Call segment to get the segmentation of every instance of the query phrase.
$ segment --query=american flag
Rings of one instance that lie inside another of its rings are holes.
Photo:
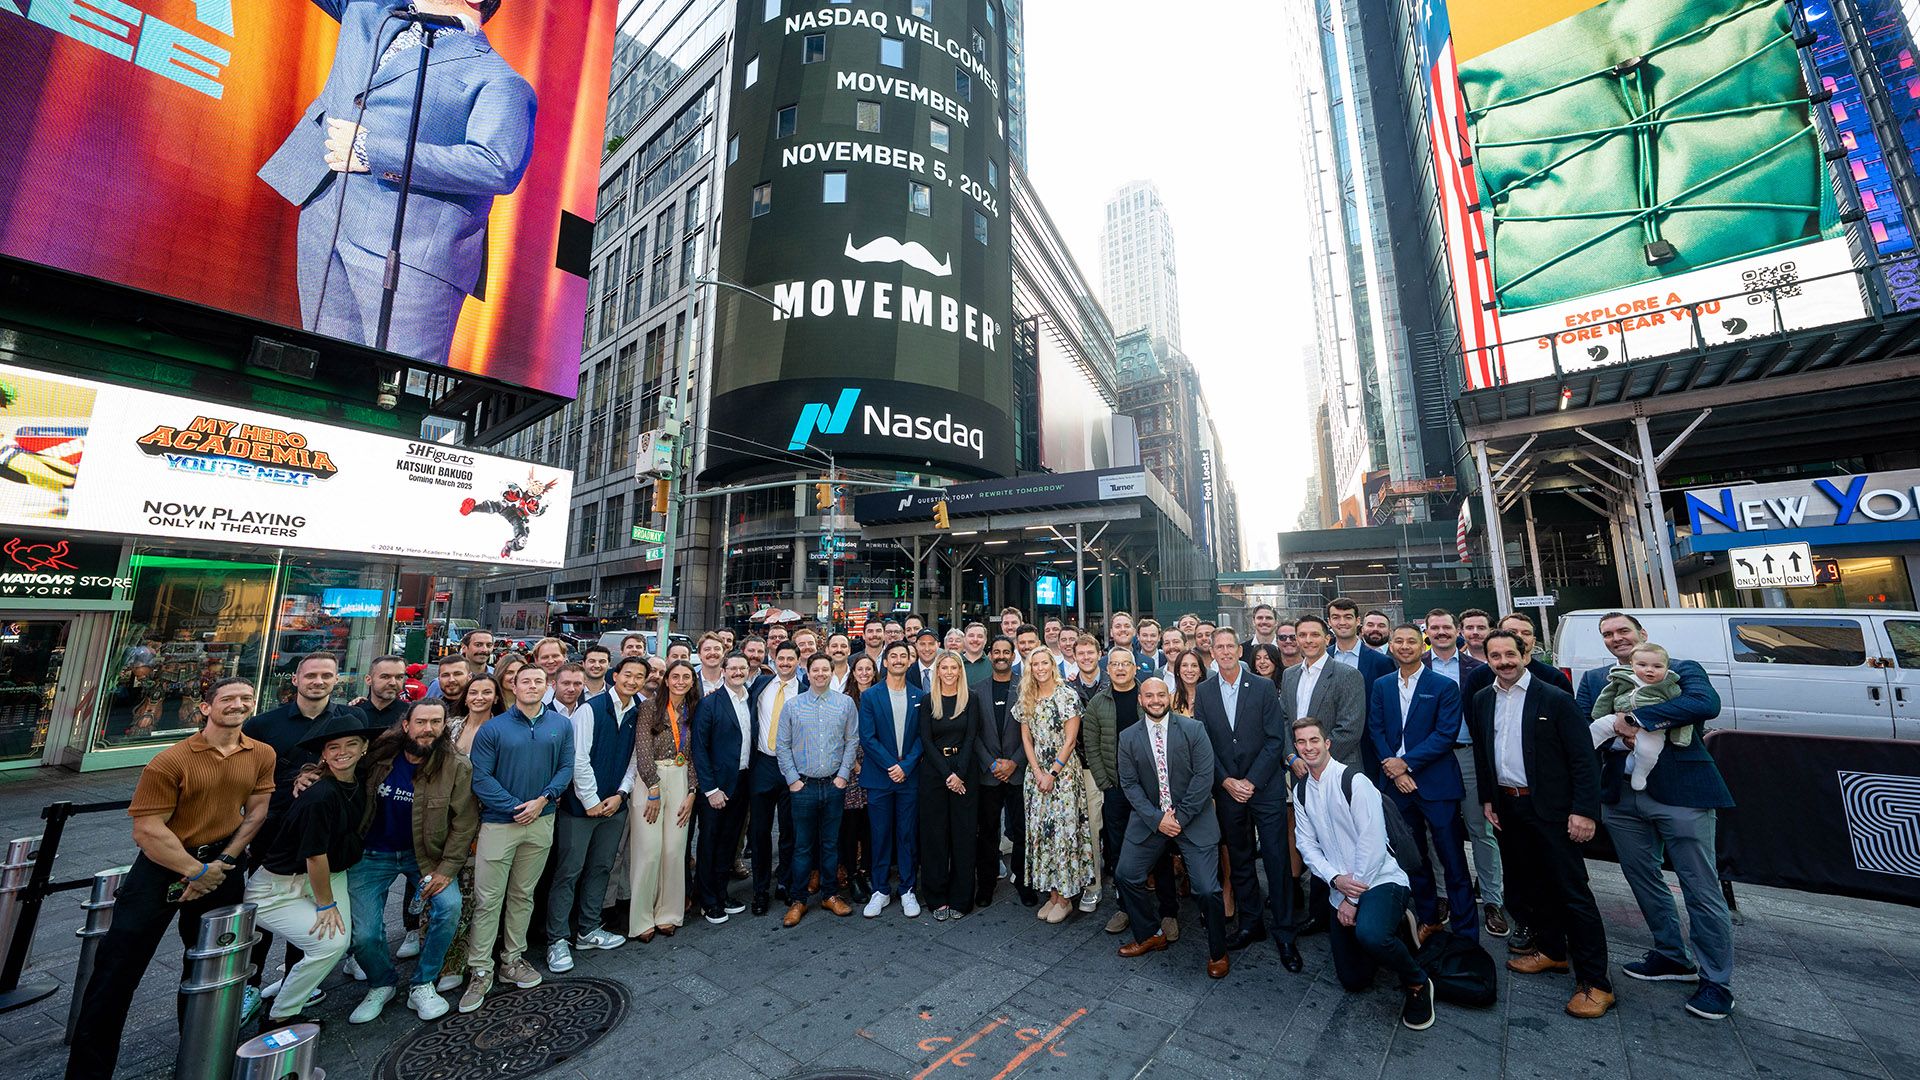
[[[1471,559],[1468,539],[1472,524],[1470,508],[1471,496],[1463,496],[1461,500],[1456,532],[1456,550],[1461,563],[1470,563]]]
[[[1442,223],[1454,289],[1457,318],[1461,329],[1466,389],[1485,388],[1504,378],[1504,363],[1488,242],[1483,213],[1477,206],[1479,195],[1466,116],[1468,108],[1460,86],[1445,0],[1423,0],[1420,11],[1423,55],[1429,81],[1428,108],[1429,133],[1440,197]]]

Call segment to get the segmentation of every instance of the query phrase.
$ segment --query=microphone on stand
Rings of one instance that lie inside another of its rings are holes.
[[[413,6],[394,12],[394,16],[402,21],[435,28],[461,30],[465,29],[465,25],[457,16],[426,13]]]

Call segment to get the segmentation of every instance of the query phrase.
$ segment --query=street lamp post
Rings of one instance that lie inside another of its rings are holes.
[[[686,439],[675,438],[668,478],[668,501],[665,526],[666,542],[663,546],[660,581],[662,593],[671,599],[676,611],[680,598],[674,582],[681,510],[685,495],[682,474],[689,457],[686,451]],[[694,334],[698,332],[697,318],[691,320],[682,340],[674,396],[682,407],[679,413],[684,424],[691,419],[686,407],[692,376]],[[693,278],[692,285],[731,289],[763,302],[778,310],[783,310],[773,299],[743,286],[708,275]],[[658,615],[660,648],[663,655],[670,634],[675,610]]]

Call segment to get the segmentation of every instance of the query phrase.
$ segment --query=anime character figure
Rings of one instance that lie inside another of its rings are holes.
[[[530,534],[530,520],[546,512],[542,498],[559,483],[558,477],[544,482],[538,481],[531,469],[525,484],[509,484],[498,499],[476,502],[471,496],[463,501],[459,510],[463,517],[476,513],[496,514],[506,519],[513,529],[513,537],[502,547],[501,558],[507,558],[525,547]]]

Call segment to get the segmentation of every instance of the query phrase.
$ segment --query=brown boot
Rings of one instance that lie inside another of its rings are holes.
[[[1615,1003],[1615,995],[1608,991],[1588,986],[1580,986],[1564,1010],[1569,1014],[1580,1019],[1594,1019],[1603,1016]]]
[[[782,920],[783,927],[792,928],[798,925],[807,910],[807,904],[803,902],[795,902],[789,908]]]

